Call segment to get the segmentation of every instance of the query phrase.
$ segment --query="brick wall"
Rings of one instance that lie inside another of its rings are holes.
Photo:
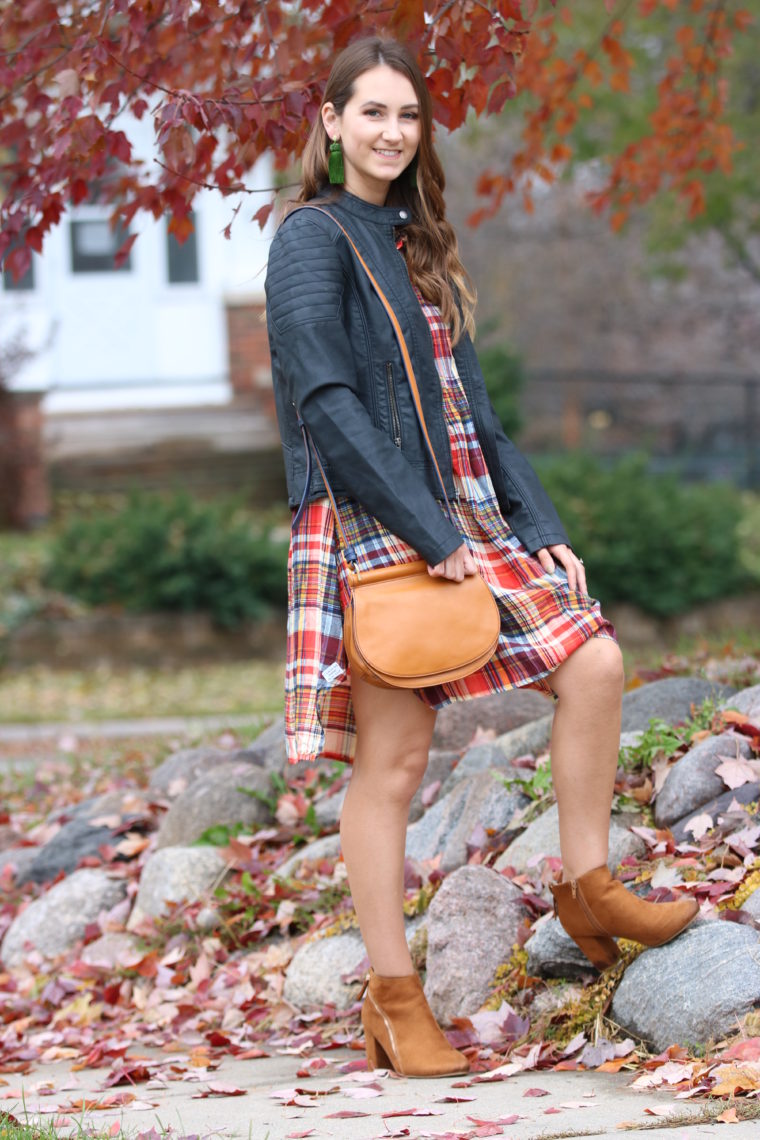
[[[230,382],[235,397],[244,397],[248,402],[253,401],[255,407],[274,418],[275,412],[264,302],[232,299],[226,303]]]
[[[50,499],[43,446],[43,419],[41,403],[43,394],[36,392],[0,392],[0,521],[16,526],[30,528],[44,521],[50,514]]]

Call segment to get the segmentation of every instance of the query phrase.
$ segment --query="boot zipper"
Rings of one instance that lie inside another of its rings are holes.
[[[367,974],[356,1000],[358,1001],[362,999],[367,991],[369,984],[371,975],[368,972]]]
[[[400,448],[402,444],[401,433],[401,421],[397,401],[393,373],[393,367],[392,362],[386,362],[386,381],[390,410],[392,431],[394,444]]]

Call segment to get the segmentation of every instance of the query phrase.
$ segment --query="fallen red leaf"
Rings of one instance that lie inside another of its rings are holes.
[[[548,1095],[550,1095],[548,1091],[540,1088],[529,1088],[523,1093],[523,1097],[542,1097]]]

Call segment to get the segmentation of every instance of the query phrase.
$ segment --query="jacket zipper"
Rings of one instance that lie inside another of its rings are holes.
[[[386,362],[386,383],[387,387],[391,418],[391,423],[394,443],[399,449],[402,445],[401,432],[401,421],[397,401],[393,373],[393,367],[392,362]]]

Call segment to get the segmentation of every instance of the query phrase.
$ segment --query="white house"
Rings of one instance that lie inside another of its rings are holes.
[[[113,269],[113,255],[124,238],[110,230],[108,208],[94,205],[73,206],[46,239],[42,254],[34,257],[29,275],[15,285],[5,272],[0,291],[0,347],[20,335],[34,356],[13,379],[13,388],[45,389],[44,414],[202,405],[224,405],[241,389],[270,385],[262,330],[253,328],[259,359],[246,363],[233,343],[236,328],[260,324],[265,269],[271,232],[262,232],[250,218],[268,199],[265,193],[246,196],[228,241],[223,234],[238,198],[201,190],[194,204],[195,233],[182,246],[168,233],[166,220],[138,213],[129,231],[139,234],[124,268]],[[138,156],[150,162],[153,154],[152,119],[129,121],[124,128]],[[263,158],[246,180],[254,189],[272,186],[271,162]]]

